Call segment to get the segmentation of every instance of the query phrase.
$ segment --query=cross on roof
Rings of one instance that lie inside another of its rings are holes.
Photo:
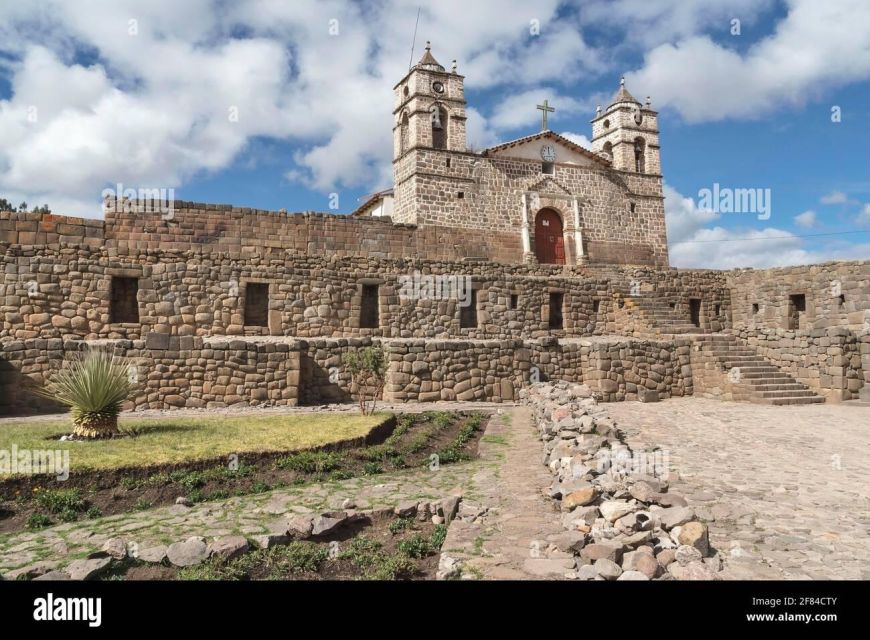
[[[548,130],[547,120],[547,116],[548,112],[550,113],[555,112],[555,108],[549,106],[548,102],[545,98],[542,105],[537,105],[536,108],[542,111],[542,131]]]

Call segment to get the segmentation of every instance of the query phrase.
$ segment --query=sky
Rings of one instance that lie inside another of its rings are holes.
[[[442,0],[438,2],[321,0],[75,0],[0,0],[0,196],[14,203],[48,204],[54,213],[99,218],[104,188],[172,188],[177,199],[277,210],[352,212],[367,193],[391,186],[392,87],[408,70],[419,7],[414,63],[430,39],[434,56],[447,68],[454,59],[465,78],[469,144],[479,149],[536,132],[540,127],[539,101],[546,99],[557,111],[549,116],[550,128],[587,147],[596,105],[608,105],[624,74],[628,90],[660,111],[661,153],[671,265],[679,267],[762,267],[870,257],[870,3],[865,0],[572,0]],[[752,189],[757,205],[730,212],[722,196]]]

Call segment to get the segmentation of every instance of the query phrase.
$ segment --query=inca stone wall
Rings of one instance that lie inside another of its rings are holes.
[[[584,364],[585,378],[574,382],[585,382],[601,401],[639,400],[649,402],[676,396],[691,395],[693,391],[692,368],[690,364],[691,340],[684,338],[677,338],[672,340],[649,341],[631,340],[618,341],[597,339],[588,342],[588,364]]]
[[[294,405],[298,403],[300,372],[300,348],[294,341],[283,343],[259,343],[248,340],[232,340],[162,335],[159,340],[122,340],[91,342],[39,338],[5,342],[0,357],[0,393],[7,401],[0,404],[0,413],[29,413],[58,407],[33,394],[32,389],[40,384],[75,352],[90,346],[104,348],[125,359],[131,367],[132,396],[123,409],[222,408],[239,404]]]
[[[751,269],[734,270],[728,273],[728,282],[734,307],[732,316],[735,328],[752,330],[759,329],[824,329],[832,327],[845,327],[853,331],[870,331],[870,261],[855,261],[759,270]],[[800,314],[798,327],[789,327],[791,296],[804,295],[806,310]]]
[[[0,213],[0,390],[5,411],[41,408],[45,403],[17,392],[25,385],[37,384],[85,341],[108,341],[138,367],[142,388],[130,405],[137,408],[218,407],[240,404],[319,403],[352,399],[355,393],[341,364],[342,354],[373,339],[385,341],[392,360],[384,398],[394,400],[470,399],[509,400],[524,385],[539,379],[589,383],[602,400],[646,399],[697,392],[684,339],[668,336],[671,324],[688,324],[692,299],[701,301],[697,332],[731,330],[775,365],[831,400],[851,399],[870,389],[870,332],[863,323],[870,296],[870,271],[866,261],[786,269],[726,272],[603,265],[565,266],[524,264],[493,234],[479,247],[473,231],[391,225],[388,221],[320,215],[287,215],[238,209],[192,205],[178,208],[171,220],[156,214],[111,214],[105,222],[36,214]],[[468,276],[476,294],[476,324],[461,327],[461,308],[456,297],[421,299],[402,295],[402,276]],[[135,284],[137,321],[117,321],[112,282],[126,278]],[[268,297],[261,327],[247,323],[246,292],[250,283],[266,285]],[[377,327],[361,328],[362,289],[377,286]],[[790,299],[800,293],[807,301],[799,329],[788,329]],[[550,301],[561,296],[561,327],[552,323]],[[760,318],[748,323],[746,311],[759,302]],[[488,259],[462,259],[483,247]],[[504,252],[512,253],[504,263],[492,258]]]
[[[770,329],[737,329],[736,334],[756,349],[758,353],[800,382],[832,401],[856,399],[863,388],[870,388],[870,333],[854,332],[846,327],[833,327],[828,329],[798,330]]]
[[[45,245],[5,244],[0,289],[3,316],[0,337],[23,339],[72,336],[83,339],[147,339],[152,333],[182,336],[243,335],[294,336],[304,338],[353,336],[497,339],[547,336],[577,336],[644,331],[642,318],[631,327],[620,315],[620,302],[637,288],[645,295],[660,289],[672,297],[696,295],[712,300],[727,299],[723,276],[717,272],[529,265],[404,257],[404,248],[397,257],[375,250],[371,255],[307,254],[301,250],[278,250],[236,237],[242,230],[236,225],[210,237],[198,228],[193,211],[175,214],[174,223],[183,226],[185,242],[165,241],[159,248],[128,229],[135,216],[111,217],[102,240],[91,222],[72,225],[80,235],[65,234],[61,242]],[[467,276],[476,290],[477,326],[460,327],[460,303],[456,297],[425,299],[403,296],[401,277],[418,275]],[[120,322],[111,315],[112,281],[118,278],[133,278],[137,288],[138,322]],[[246,290],[250,283],[267,285],[269,297],[264,327],[246,322]],[[361,290],[365,284],[378,286],[378,328],[360,328]],[[31,214],[6,214],[5,221],[15,226],[63,228],[54,215],[42,221]],[[563,328],[550,327],[549,300],[552,293],[563,294]],[[153,213],[149,219],[157,226],[171,224]],[[232,236],[233,244],[223,244],[226,234]],[[443,248],[430,252],[437,257]]]
[[[735,333],[753,347],[763,356],[802,383],[833,401],[853,399],[870,390],[870,261],[854,261],[761,270],[750,269],[736,270],[728,273],[728,287],[731,292],[732,320]],[[796,303],[795,297],[803,297],[803,311]]]

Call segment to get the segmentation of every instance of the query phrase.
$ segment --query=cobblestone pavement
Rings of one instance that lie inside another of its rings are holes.
[[[627,436],[627,443],[635,450],[657,445],[668,452],[670,469],[680,477],[671,479],[671,491],[686,495],[710,521],[711,543],[721,551],[726,565],[723,577],[735,579],[870,579],[870,510],[867,503],[870,490],[870,407],[846,403],[781,407],[690,398],[651,403],[613,403],[605,406]]]

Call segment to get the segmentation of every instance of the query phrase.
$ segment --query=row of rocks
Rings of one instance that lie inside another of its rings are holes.
[[[699,519],[685,498],[669,491],[667,468],[656,468],[656,464],[643,464],[644,460],[656,460],[655,455],[638,456],[626,446],[615,424],[598,405],[588,386],[564,382],[534,384],[522,392],[522,399],[531,406],[545,449],[543,461],[553,473],[554,480],[546,493],[560,504],[565,532],[552,542],[548,552],[574,555],[574,567],[565,574],[568,578],[588,580],[714,580],[721,569],[721,557],[710,546],[707,525]]]
[[[242,536],[222,536],[208,540],[199,536],[192,536],[168,545],[142,546],[135,541],[117,537],[108,539],[99,550],[82,559],[75,559],[60,570],[58,562],[42,561],[12,571],[2,577],[7,580],[29,579],[36,580],[87,580],[98,579],[115,565],[132,560],[152,564],[167,564],[181,568],[194,566],[216,556],[228,560],[238,557],[254,549],[270,548],[297,540],[324,540],[335,534],[342,528],[356,523],[388,517],[414,518],[421,522],[429,520],[435,524],[449,524],[459,511],[461,496],[451,496],[438,501],[404,502],[393,508],[356,511],[354,502],[346,500],[342,506],[342,510],[302,516],[297,514],[275,524],[271,533],[253,536],[249,539]]]

